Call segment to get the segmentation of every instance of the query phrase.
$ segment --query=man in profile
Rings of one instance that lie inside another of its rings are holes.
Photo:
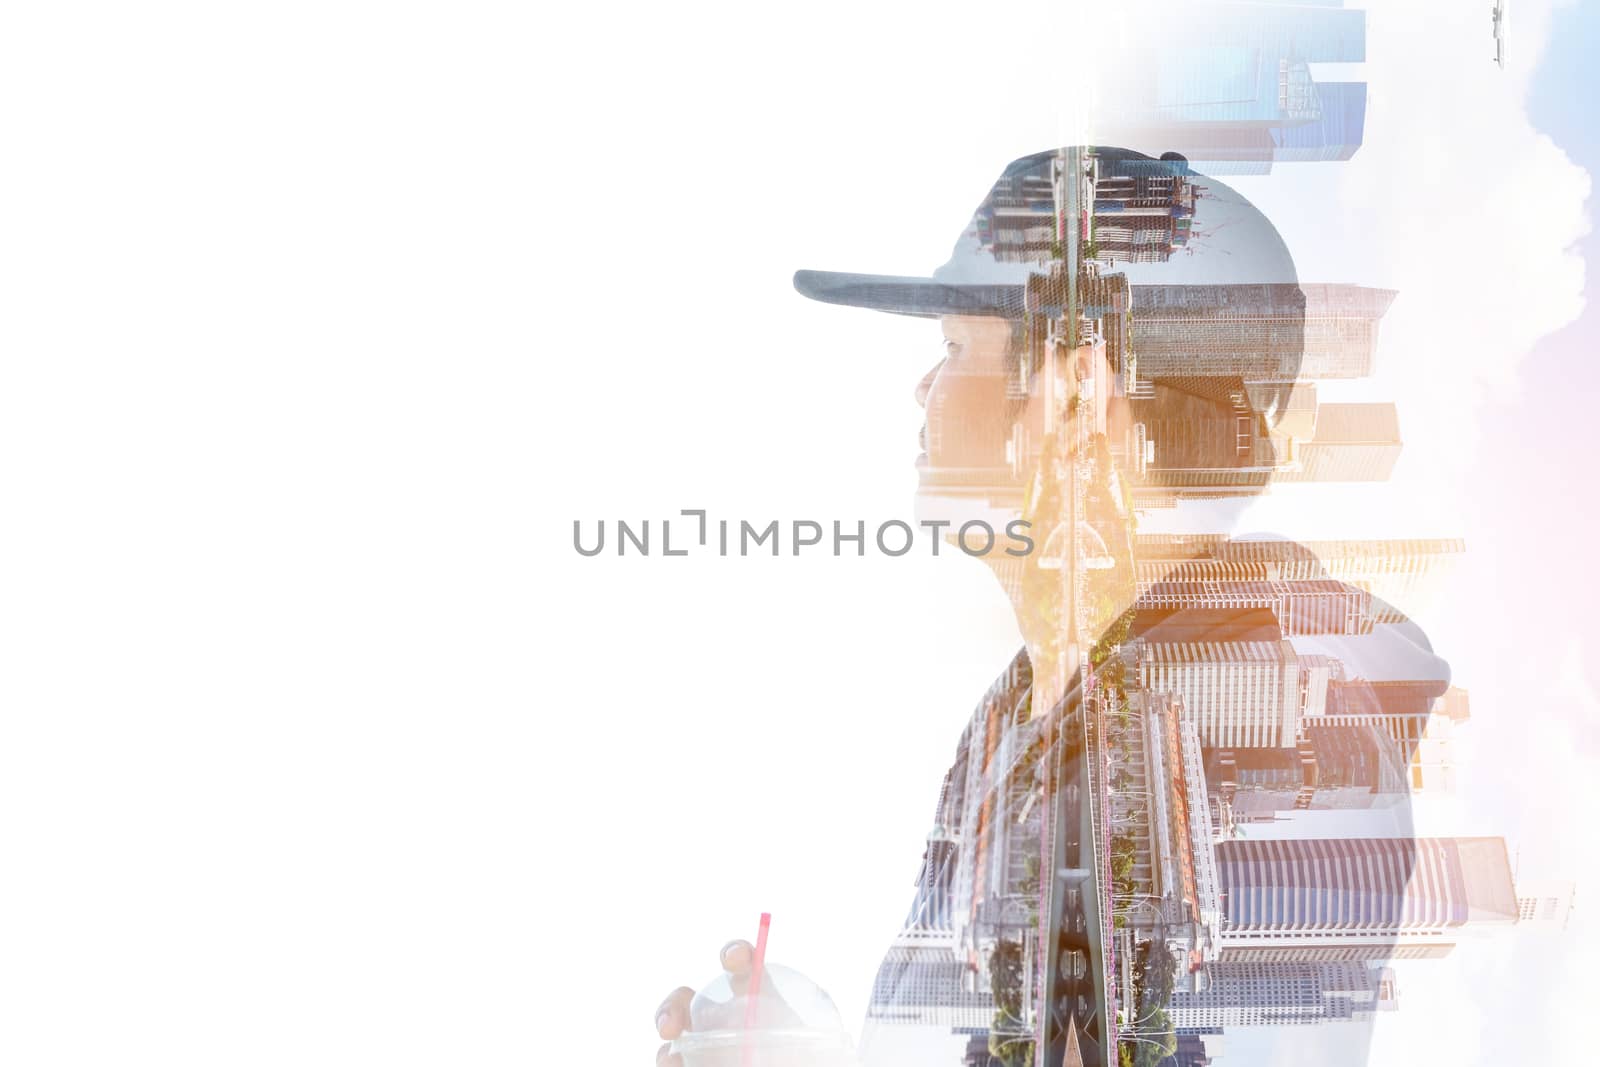
[[[1362,1063],[1374,1014],[1393,1006],[1392,955],[1437,954],[1455,919],[1443,916],[1464,899],[1476,916],[1505,918],[1516,910],[1503,841],[1412,838],[1408,811],[1413,761],[1436,706],[1462,717],[1443,662],[1389,600],[1405,602],[1391,572],[1417,568],[1389,543],[1238,541],[1202,505],[1263,493],[1269,483],[1385,479],[1400,444],[1392,405],[1325,403],[1317,381],[1365,376],[1390,292],[1300,279],[1286,245],[1263,214],[1215,175],[1251,172],[1293,182],[1297,165],[1348,159],[1361,143],[1366,91],[1359,81],[1317,80],[1311,65],[1363,61],[1364,14],[1334,5],[1222,3],[1162,11],[1135,4],[1130,19],[1165,31],[1134,34],[1097,88],[1096,124],[1123,147],[1071,147],[1020,158],[1005,168],[957,239],[950,260],[926,279],[800,271],[795,286],[813,299],[940,321],[944,356],[917,388],[926,417],[916,510],[926,524],[1027,521],[1034,548],[1020,559],[995,551],[985,558],[1012,602],[1024,647],[977,705],[943,782],[910,913],[879,968],[860,1049],[867,1064],[1153,1064],[1181,1050],[1194,1063],[1222,1027],[1274,1034],[1274,1062],[1310,1045],[1344,1063]],[[1270,837],[1283,812],[1330,810],[1373,831],[1291,842]],[[663,1004],[661,1035],[671,1038],[688,1024],[686,989]],[[749,965],[749,947],[735,941],[723,956],[734,973]]]
[[[1238,587],[1190,590],[1145,566],[1139,583],[1135,535],[1137,504],[1258,493],[1278,471],[1295,473],[1295,453],[1313,436],[1315,396],[1297,379],[1304,350],[1306,300],[1286,248],[1269,221],[1226,186],[1194,174],[1181,157],[1155,160],[1125,151],[1095,147],[1029,156],[1008,166],[958,241],[951,260],[927,281],[802,273],[796,283],[808,296],[906,314],[938,314],[947,356],[919,391],[929,412],[918,515],[955,523],[1017,511],[1031,522],[1042,551],[1025,559],[990,558],[1015,607],[1026,647],[978,707],[947,776],[908,926],[895,941],[877,979],[864,1051],[895,1063],[947,1020],[974,1032],[988,1011],[987,1054],[999,1062],[1020,1062],[1041,1039],[1047,1063],[1074,1043],[1090,1060],[1107,1054],[1112,1028],[1103,1005],[1122,986],[1132,985],[1129,961],[1117,962],[1118,941],[1143,977],[1160,966],[1196,985],[1218,955],[1220,901],[1194,900],[1193,854],[1210,852],[1211,811],[1189,811],[1183,821],[1191,840],[1174,847],[1172,827],[1149,825],[1197,794],[1149,798],[1184,778],[1148,748],[1158,737],[1176,747],[1186,739],[1211,757],[1215,785],[1232,785],[1239,764],[1319,758],[1296,721],[1299,683],[1242,695],[1190,691],[1205,668],[1165,670],[1150,662],[1200,647],[1222,651],[1216,669],[1261,682],[1285,671],[1338,671],[1347,702],[1360,664],[1337,666],[1297,655],[1286,640],[1320,624],[1283,617],[1287,599],[1266,608]],[[1147,1024],[1160,1019],[1173,982],[1140,980],[1138,993],[1124,988],[1123,1040],[1151,1048]],[[1333,741],[1368,743],[1365,753],[1389,790],[1388,803],[1404,805],[1404,753],[1367,733],[1323,737],[1322,764],[1332,765]],[[1434,659],[1417,648],[1425,700],[1443,691]],[[1315,593],[1327,604],[1361,600],[1364,591],[1325,582]],[[1274,312],[1266,328],[1229,313],[1248,298]],[[1165,864],[1188,876],[1187,885],[1156,892]],[[1168,838],[1168,855],[1153,857],[1137,838]],[[1074,256],[1072,226],[1060,218],[1089,219]],[[1040,871],[1081,872],[1054,886]],[[1129,768],[1102,774],[1102,760]]]
[[[1176,1028],[1204,1016],[1208,980],[1225,999],[1251,974],[1290,984],[1327,983],[1376,988],[1392,937],[1367,936],[1358,965],[1333,968],[1318,950],[1258,952],[1238,941],[1250,924],[1244,882],[1257,876],[1227,840],[1242,779],[1247,815],[1272,808],[1254,786],[1271,777],[1292,806],[1315,803],[1318,787],[1340,776],[1404,812],[1408,751],[1356,713],[1406,701],[1425,708],[1444,690],[1443,667],[1422,643],[1389,640],[1386,655],[1412,659],[1414,683],[1400,694],[1373,692],[1357,641],[1345,658],[1298,650],[1289,638],[1369,636],[1375,618],[1398,619],[1366,589],[1327,579],[1311,553],[1281,544],[1270,551],[1300,568],[1293,588],[1243,579],[1190,581],[1186,572],[1227,551],[1225,537],[1169,538],[1141,559],[1138,513],[1184,499],[1256,494],[1276,475],[1303,476],[1321,413],[1301,373],[1308,301],[1277,230],[1235,191],[1193,172],[1184,159],[1087,146],[1025,156],[1004,169],[941,269],[925,279],[799,272],[795,284],[808,297],[940,321],[945,355],[917,388],[927,414],[917,513],[948,531],[978,519],[998,530],[1019,517],[1029,524],[1035,549],[1020,558],[996,550],[986,557],[1012,602],[1025,646],[976,708],[944,782],[912,909],[880,968],[861,1048],[865,1063],[1086,1063],[1151,1062],[1176,1048]],[[1402,895],[1415,850],[1404,839],[1383,849],[1392,895]],[[686,1026],[683,990],[665,1005],[664,1037]],[[749,953],[736,942],[724,959],[736,972]],[[1340,842],[1359,862],[1375,846]]]

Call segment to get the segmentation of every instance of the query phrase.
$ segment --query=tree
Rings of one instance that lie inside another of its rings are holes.
[[[1177,1046],[1177,1039],[1169,1018],[1163,1010],[1158,1009],[1149,1028],[1141,1029],[1138,1035],[1141,1039],[1137,1046],[1135,1060],[1137,1067],[1153,1067],[1161,1061],[1173,1055]]]
[[[995,1015],[989,1037],[989,1055],[1006,1067],[1031,1067],[1033,1060],[1033,1042],[1031,1034],[1017,1033],[1018,1020],[1001,1012]]]
[[[1015,1015],[1020,1007],[1023,962],[1022,957],[1022,946],[1016,942],[1003,940],[998,943],[990,957],[989,965],[991,981],[991,990],[997,1005]]]
[[[1170,1000],[1173,989],[1173,974],[1176,961],[1163,942],[1156,940],[1147,943],[1146,949],[1147,955],[1142,957],[1146,976],[1145,996],[1141,1003],[1144,1010],[1154,1007],[1164,1007]]]
[[[1124,665],[1120,657],[1114,657],[1107,660],[1099,671],[1101,682],[1109,689],[1119,688],[1122,684],[1124,679]]]

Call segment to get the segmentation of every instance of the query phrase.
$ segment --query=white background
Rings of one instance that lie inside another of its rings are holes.
[[[797,266],[920,274],[936,265],[1005,161],[1080,137],[1094,37],[1063,4],[1004,11],[967,5],[816,3],[779,11],[745,6],[400,4],[54,6],[11,11],[0,24],[0,351],[0,672],[5,688],[0,788],[0,1060],[10,1063],[406,1063],[649,1062],[654,1005],[673,986],[710,977],[719,945],[774,912],[772,955],[812,974],[858,1017],[882,942],[902,916],[943,771],[970,706],[1016,648],[1009,611],[980,565],[961,558],[583,559],[571,549],[572,520],[665,518],[686,507],[753,521],[909,518],[918,415],[910,390],[940,351],[934,325],[805,303],[788,285]],[[1287,214],[1283,232],[1306,263],[1390,195],[1391,168],[1423,142],[1447,173],[1456,157],[1440,100],[1472,99],[1479,134],[1528,166],[1516,180],[1554,192],[1548,234],[1516,253],[1548,264],[1549,305],[1461,328],[1522,349],[1575,313],[1579,276],[1559,253],[1579,230],[1584,181],[1519,113],[1520,74],[1454,76],[1456,38],[1483,52],[1487,14],[1453,15],[1443,3],[1374,16],[1369,142],[1333,213]],[[1455,227],[1404,231],[1398,205],[1368,239],[1387,277],[1424,293],[1428,261],[1404,256]],[[1394,1061],[1440,1043],[1441,1016],[1417,1012],[1393,1041]],[[1408,447],[1471,408],[1472,389],[1412,418]],[[1527,5],[1527,64],[1543,17]]]

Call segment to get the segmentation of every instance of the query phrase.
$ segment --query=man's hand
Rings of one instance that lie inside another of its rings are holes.
[[[658,1009],[656,1023],[658,1034],[664,1042],[658,1050],[656,1058],[657,1067],[682,1067],[681,1058],[671,1052],[671,1041],[691,1028],[690,1007],[695,991],[688,987],[679,987],[667,996]],[[736,991],[741,990],[750,973],[754,957],[753,945],[743,940],[734,940],[723,946],[720,955],[722,967],[728,973]]]

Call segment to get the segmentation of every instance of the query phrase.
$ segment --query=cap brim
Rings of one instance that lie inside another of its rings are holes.
[[[1021,285],[960,285],[943,283],[930,278],[902,277],[820,271],[800,270],[794,274],[794,287],[804,296],[824,303],[860,307],[897,314],[929,318],[945,315],[974,315],[1019,318],[1024,314],[1025,288]]]

